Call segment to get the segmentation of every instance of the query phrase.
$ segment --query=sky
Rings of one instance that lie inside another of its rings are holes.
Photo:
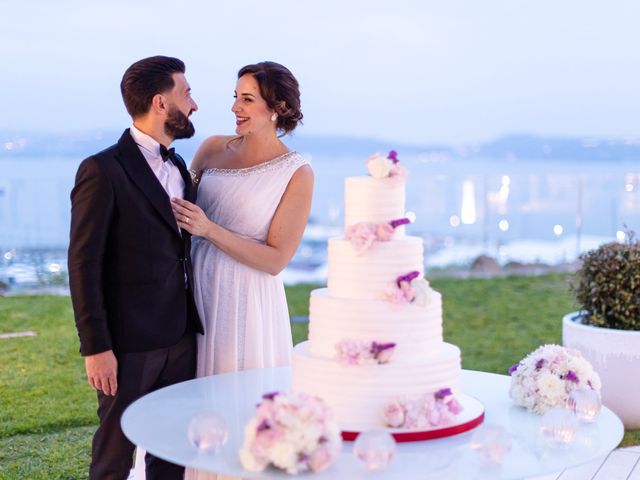
[[[371,138],[417,144],[458,143],[484,141],[515,133],[560,136],[638,137],[640,108],[640,2],[589,0],[419,0],[371,1],[326,0],[314,2],[301,0],[187,1],[84,0],[32,1],[0,0],[1,27],[0,129],[64,132],[127,127],[131,123],[120,98],[119,83],[126,68],[137,59],[158,54],[177,56],[187,63],[186,75],[200,109],[192,118],[199,136],[234,133],[234,118],[230,111],[237,70],[247,64],[269,59],[286,65],[300,81],[304,122],[299,135],[333,135]]]

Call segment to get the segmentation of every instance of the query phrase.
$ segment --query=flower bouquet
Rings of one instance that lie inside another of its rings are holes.
[[[258,405],[256,413],[246,426],[244,444],[240,451],[240,459],[244,468],[253,472],[261,472],[270,464],[291,474],[296,474],[306,471],[320,472],[326,469],[340,452],[342,440],[339,427],[332,420],[331,411],[321,399],[301,392],[276,392],[263,395],[262,400]]]
[[[540,414],[551,408],[558,407],[564,407],[571,391],[578,388],[594,390],[600,392],[601,384],[600,378],[589,363],[578,350],[566,348],[558,345],[543,345],[528,355],[522,360],[509,369],[511,380],[510,395],[515,403],[526,408],[530,411]]]

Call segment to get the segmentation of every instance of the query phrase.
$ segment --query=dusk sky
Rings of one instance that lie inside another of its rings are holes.
[[[237,70],[245,64],[272,59],[290,68],[301,84],[304,120],[300,135],[333,135],[367,137],[419,144],[452,143],[487,140],[515,132],[549,135],[640,137],[640,4],[636,1],[567,0],[349,1],[163,1],[0,1],[3,23],[0,35],[2,74],[0,129],[62,131],[127,127],[130,122],[120,98],[119,83],[124,70],[137,59],[156,54],[177,56],[187,63],[187,76],[200,109],[193,117],[199,136],[233,132],[234,122],[230,109]]]

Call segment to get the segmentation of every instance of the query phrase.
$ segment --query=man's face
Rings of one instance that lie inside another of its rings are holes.
[[[189,117],[193,112],[197,111],[197,105],[191,96],[191,89],[183,73],[174,73],[173,77],[175,84],[173,89],[166,94],[168,114],[164,125],[165,133],[174,139],[190,138],[194,135],[195,129]]]

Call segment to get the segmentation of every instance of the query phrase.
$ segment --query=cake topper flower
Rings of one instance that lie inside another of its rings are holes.
[[[360,222],[354,225],[348,226],[345,233],[345,239],[351,241],[352,246],[360,255],[373,246],[377,242],[385,242],[390,240],[394,232],[397,227],[410,223],[409,218],[402,218],[386,223],[377,224],[366,222]]]
[[[371,342],[346,338],[335,344],[336,354],[335,359],[343,366],[370,366],[378,364],[385,364],[390,361],[394,353],[396,344],[393,342],[382,343],[374,341]]]
[[[400,305],[410,303],[420,306],[425,306],[430,303],[433,290],[426,279],[420,276],[420,272],[413,271],[405,275],[399,276],[394,284],[388,287],[386,291],[382,294],[382,299],[395,305]]]
[[[369,174],[374,178],[381,180],[386,180],[396,184],[402,184],[406,182],[408,175],[408,170],[400,164],[396,150],[391,150],[388,155],[384,157],[378,153],[371,156],[366,163]]]

